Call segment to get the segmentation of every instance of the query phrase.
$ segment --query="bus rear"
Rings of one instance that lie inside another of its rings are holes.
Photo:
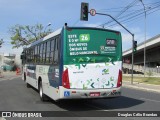
[[[62,51],[63,51],[62,57],[63,56],[61,68],[62,83],[62,87],[60,87],[60,99],[81,98],[100,98],[115,97],[120,96],[121,92],[122,78],[122,43],[121,36],[120,32],[103,29],[85,28],[68,28],[64,30],[63,47]]]

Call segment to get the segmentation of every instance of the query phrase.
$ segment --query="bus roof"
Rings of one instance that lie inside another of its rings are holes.
[[[112,32],[120,33],[120,31],[113,30],[109,29],[100,28],[92,27],[68,27],[68,29],[84,29],[97,30],[107,31]]]
[[[28,49],[30,47],[36,45],[41,42],[53,37],[61,33],[62,29],[63,28],[61,28],[57,30],[48,35],[41,39],[34,42],[27,46]]]
[[[61,33],[62,29],[63,28],[59,28],[59,29],[55,31],[41,39],[34,42],[27,46],[26,48],[29,48],[30,47],[38,44],[41,43],[41,42],[53,37]],[[68,29],[91,29],[98,30],[107,31],[120,33],[121,32],[113,30],[101,28],[87,27],[68,27]]]

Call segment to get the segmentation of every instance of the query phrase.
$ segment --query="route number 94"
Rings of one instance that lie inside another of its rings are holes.
[[[88,34],[80,34],[79,38],[80,42],[89,42],[90,40],[90,35]]]

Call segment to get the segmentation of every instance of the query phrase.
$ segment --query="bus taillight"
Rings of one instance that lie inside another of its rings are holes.
[[[123,71],[119,70],[118,80],[117,85],[117,87],[120,87],[122,84],[122,72]]]
[[[63,72],[62,77],[62,83],[63,87],[68,88],[66,89],[70,89],[69,78],[68,73],[68,69],[67,69]]]

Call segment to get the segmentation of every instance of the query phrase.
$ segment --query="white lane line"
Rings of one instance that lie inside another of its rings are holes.
[[[140,98],[140,99],[149,101],[154,102],[159,102],[160,104],[160,101],[156,100],[149,99],[145,98]]]

